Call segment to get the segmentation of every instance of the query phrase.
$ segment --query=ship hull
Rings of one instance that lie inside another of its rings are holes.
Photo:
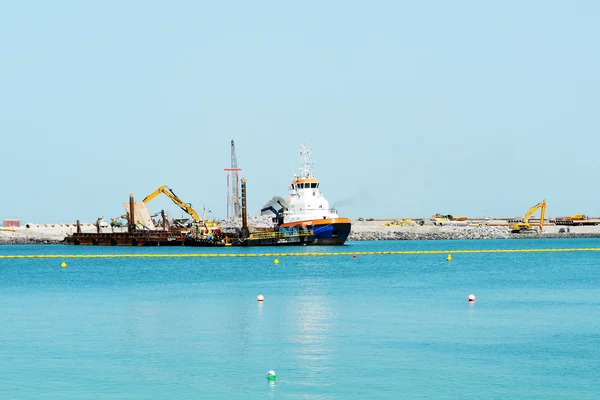
[[[298,228],[306,227],[311,230],[315,238],[313,242],[306,244],[311,245],[343,245],[346,241],[351,231],[351,224],[347,218],[337,218],[335,219],[314,220],[289,223],[284,223],[281,227],[289,227],[294,226]]]

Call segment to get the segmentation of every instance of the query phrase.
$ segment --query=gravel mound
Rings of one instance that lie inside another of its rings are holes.
[[[54,239],[34,238],[16,237],[0,236],[0,245],[24,244],[59,244],[64,242],[64,239]]]
[[[552,238],[600,238],[600,233],[529,233],[513,234],[508,227],[500,226],[478,226],[476,227],[463,227],[452,230],[441,230],[434,233],[430,230],[419,232],[419,230],[393,231],[373,231],[351,232],[348,241],[370,241],[393,240],[457,240],[480,239],[529,239]]]
[[[249,227],[254,228],[273,228],[274,224],[271,216],[247,216]],[[242,228],[242,219],[235,217],[219,221],[222,229],[227,229]]]

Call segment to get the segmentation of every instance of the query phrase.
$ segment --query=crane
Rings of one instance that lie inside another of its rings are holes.
[[[194,223],[200,221],[200,218],[198,214],[192,207],[190,203],[186,203],[179,199],[172,190],[165,185],[163,185],[157,189],[152,193],[143,199],[144,205],[162,193],[168,197],[185,212],[192,217]]]
[[[532,229],[531,224],[529,224],[529,220],[532,214],[536,212],[539,208],[541,210],[539,227],[540,231],[542,230],[546,208],[546,201],[544,200],[539,203],[528,209],[525,215],[522,223],[516,223],[511,225],[511,233],[519,233],[525,231],[531,231]]]

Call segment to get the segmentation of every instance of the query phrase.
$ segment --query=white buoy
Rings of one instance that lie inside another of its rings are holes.
[[[257,297],[257,301],[262,302],[264,301],[264,296],[261,294],[260,293]]]
[[[476,298],[474,294],[470,294],[468,297],[468,302],[470,303],[474,303],[476,300]]]
[[[269,380],[273,380],[277,379],[276,374],[274,370],[270,370],[267,375],[267,379]]]

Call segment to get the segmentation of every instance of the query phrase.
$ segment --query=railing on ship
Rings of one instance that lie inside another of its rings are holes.
[[[260,239],[271,238],[281,238],[295,236],[308,236],[312,234],[310,231],[306,230],[288,229],[284,228],[280,228],[280,232],[257,232],[250,234],[250,238]]]
[[[303,211],[303,213],[308,214],[317,214],[322,215],[324,211],[328,214],[337,214],[337,209],[333,208],[327,209],[317,208],[315,209],[307,209]],[[284,211],[284,215],[288,216],[293,215],[293,213],[289,211]]]

